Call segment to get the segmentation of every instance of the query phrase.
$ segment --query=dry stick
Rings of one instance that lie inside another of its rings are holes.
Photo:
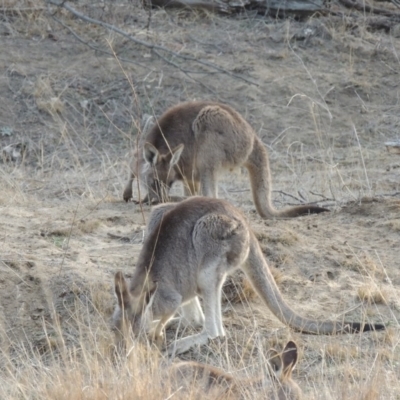
[[[321,197],[323,200],[328,201],[337,201],[333,198],[326,197],[325,195],[309,190],[311,191],[309,192],[313,195]]]
[[[182,390],[183,386],[180,386],[179,388],[166,398],[165,399],[165,400],[169,400],[174,396],[180,391]]]
[[[138,100],[133,82],[129,74],[127,74],[122,65],[112,46],[110,42],[108,42],[109,45],[113,53],[113,55],[116,60],[129,83],[131,87],[132,91],[134,95],[134,99],[136,104],[137,109],[140,111],[139,101]],[[139,200],[140,209],[143,220],[146,225],[146,219],[144,213],[143,206],[141,201],[140,186],[139,178],[139,173],[137,179],[137,184]],[[137,143],[135,144],[138,146],[141,133],[142,134],[141,130],[140,123],[137,124],[138,132],[136,139]],[[139,166],[137,165],[137,171],[139,171]],[[138,164],[139,159],[137,157],[137,164]]]
[[[392,197],[399,196],[400,194],[400,192],[395,192],[394,193],[390,193],[379,195],[382,197],[386,197],[384,196],[388,197]]]
[[[17,14],[23,12],[27,12],[25,13],[32,12],[40,11],[44,11],[47,9],[44,7],[27,7],[23,8],[15,7],[10,8],[8,7],[0,7],[0,13],[3,14]]]
[[[126,236],[116,235],[109,232],[106,235],[112,239],[118,240],[122,242],[131,242],[131,238]]]
[[[67,241],[63,255],[61,263],[59,270],[58,275],[60,275],[63,269],[66,257],[67,251],[69,247],[69,244],[72,233],[72,230],[75,225],[75,222],[77,218],[77,214],[79,206],[79,203],[78,203],[73,215],[73,219],[71,225],[70,224],[70,229],[68,234]]]
[[[370,195],[371,193],[371,188],[365,164],[361,146],[357,132],[355,125],[353,123],[353,129],[358,145],[360,153],[362,163],[364,171],[367,184],[369,192]]]
[[[146,27],[147,32],[150,28],[152,13],[152,7],[150,6],[146,8],[148,8],[148,20],[146,26]],[[145,1],[142,2],[143,7],[145,7]]]
[[[59,7],[63,7],[78,18],[90,23],[101,26],[115,32],[137,44],[148,48],[157,55],[156,50],[162,51],[170,55],[186,61],[192,61],[210,68],[220,71],[220,72],[244,81],[255,86],[259,86],[259,84],[251,80],[227,70],[217,65],[194,57],[177,53],[163,46],[156,44],[152,44],[134,37],[121,29],[120,29],[113,25],[89,17],[79,12],[64,2],[58,2],[55,0],[47,0],[48,3]]]
[[[292,198],[296,200],[300,203],[304,203],[304,201],[298,197],[284,191],[280,190],[273,190],[274,193],[278,193]]]

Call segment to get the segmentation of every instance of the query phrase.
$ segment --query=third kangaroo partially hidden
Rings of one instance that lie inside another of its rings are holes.
[[[306,214],[323,212],[329,210],[313,205],[304,205],[277,210],[271,203],[271,178],[268,155],[265,147],[252,128],[239,113],[229,106],[223,104],[210,102],[186,102],[171,108],[164,113],[153,126],[143,133],[138,142],[131,165],[131,172],[123,197],[127,202],[132,196],[132,184],[135,177],[139,178],[148,192],[145,201],[163,202],[167,198],[169,190],[174,182],[179,181],[183,182],[186,195],[202,194],[204,196],[217,198],[217,183],[221,172],[243,166],[248,169],[254,202],[259,215],[264,218],[278,217],[291,218]]]
[[[169,347],[169,353],[183,353],[194,345],[201,345],[207,343],[208,339],[226,335],[222,321],[221,300],[221,289],[227,275],[240,268],[245,272],[253,287],[275,316],[283,323],[301,332],[315,334],[326,334],[349,333],[385,329],[384,325],[376,324],[350,322],[320,321],[302,317],[290,308],[284,300],[264,258],[260,245],[241,211],[226,201],[202,197],[192,197],[179,203],[168,203],[154,207],[148,223],[146,237],[129,285],[120,271],[115,276],[115,291],[118,301],[114,314],[113,321],[118,341],[123,344],[126,331],[132,329],[134,333],[151,331],[150,322],[156,321],[156,327],[152,334],[157,342],[161,341],[163,329],[176,313],[180,310],[183,315],[182,324],[193,323],[204,327],[201,332],[178,340]],[[203,310],[200,305],[199,296],[202,300]]]
[[[193,389],[193,383],[197,384],[204,393],[210,395],[206,398],[229,399],[233,399],[248,398],[242,395],[248,391],[254,395],[254,391],[261,392],[270,400],[301,400],[304,398],[300,386],[292,379],[292,372],[297,363],[298,357],[297,345],[293,341],[289,341],[281,353],[274,349],[269,349],[266,354],[267,374],[260,374],[259,376],[252,378],[237,377],[220,369],[207,364],[190,361],[186,361],[173,364],[170,370],[170,376],[176,380],[180,388],[188,387]]]

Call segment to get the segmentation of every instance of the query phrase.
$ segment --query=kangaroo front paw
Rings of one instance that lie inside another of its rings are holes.
[[[186,352],[196,345],[204,345],[208,343],[208,335],[205,333],[198,333],[200,334],[193,335],[176,341],[170,344],[167,349],[167,352],[169,356],[182,354]]]
[[[130,191],[124,191],[123,196],[123,198],[125,202],[129,202],[132,198],[132,190]]]
[[[150,206],[160,204],[160,201],[156,199],[153,199],[149,200],[146,195],[146,197],[142,200],[134,200],[133,198],[132,202],[137,205],[148,205]]]
[[[194,345],[190,343],[179,343],[179,341],[176,341],[168,346],[167,349],[167,353],[169,356],[178,355],[182,354],[190,350],[190,348]]]

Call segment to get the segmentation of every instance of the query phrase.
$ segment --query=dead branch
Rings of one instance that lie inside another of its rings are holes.
[[[259,86],[257,83],[249,79],[225,69],[213,63],[202,60],[195,57],[178,53],[158,44],[154,44],[138,39],[119,28],[108,23],[97,20],[79,12],[64,1],[51,0],[47,0],[47,3],[55,6],[64,8],[76,17],[82,20],[105,28],[115,32],[133,42],[139,45],[147,48],[158,57],[163,53],[167,55],[175,57],[175,58],[187,61],[191,61],[233,77],[244,81],[252,85]],[[165,61],[165,55],[162,59]]]
[[[242,0],[238,2],[226,0],[147,0],[151,6],[170,8],[168,7],[191,8],[204,8],[214,12],[229,14],[238,13],[244,10],[254,10],[259,14],[266,15],[279,16],[292,15],[305,16],[317,13],[343,16],[343,14],[339,11],[327,8],[327,0]],[[399,21],[400,14],[387,9],[369,5],[364,2],[359,2],[356,0],[339,0],[338,3],[347,8],[353,9],[365,13],[378,15]],[[371,21],[371,26],[375,25],[378,29],[380,24],[385,30],[389,26],[391,26],[390,22],[378,21]],[[384,2],[390,1],[395,5],[400,8],[400,0],[377,0]]]
[[[220,0],[150,0],[148,5],[159,7],[178,8],[204,9],[213,12],[217,12],[225,14],[229,14],[232,10],[229,4],[224,2]]]
[[[397,19],[400,19],[400,13],[394,13],[393,11],[382,8],[370,6],[364,2],[360,3],[355,0],[339,0],[339,3],[348,8],[367,13],[376,14]]]
[[[368,26],[369,28],[373,30],[377,30],[382,29],[388,32],[396,25],[400,22],[400,14],[397,18],[393,18],[382,16],[372,16],[367,19],[363,20],[363,24]]]
[[[323,11],[325,8],[325,0],[242,0],[238,1],[220,0],[149,0],[152,6],[162,7],[189,8],[195,8],[206,9],[214,12],[218,12],[224,14],[238,13],[244,10],[253,10],[257,13],[264,15],[283,16],[286,14],[297,15],[309,15],[314,13]]]

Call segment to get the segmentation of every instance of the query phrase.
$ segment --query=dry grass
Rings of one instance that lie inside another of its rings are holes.
[[[276,230],[269,232],[256,232],[256,236],[259,241],[264,244],[273,243],[279,243],[285,246],[292,246],[299,241],[298,235],[293,231],[289,229],[285,229],[287,230],[281,231]]]
[[[100,226],[101,225],[101,221],[99,220],[91,219],[89,220],[81,220],[78,225],[79,230],[83,233],[86,234],[95,232]]]
[[[400,232],[400,220],[398,219],[393,219],[395,220],[386,221],[382,224],[385,226],[391,229],[396,232]]]
[[[344,259],[342,263],[343,267],[353,271],[355,271],[365,276],[376,277],[381,277],[385,274],[380,265],[371,256],[367,254],[363,254],[359,256],[354,253],[349,253],[345,255],[346,259]]]
[[[30,353],[30,349],[20,348],[21,354],[31,355],[25,359],[20,357],[17,361],[3,352],[2,357],[8,365],[7,371],[3,376],[0,392],[1,397],[5,399],[17,398],[22,399],[72,399],[104,399],[115,398],[134,399],[141,398],[146,394],[146,398],[153,399],[159,398],[167,393],[166,397],[172,393],[172,388],[161,384],[161,368],[158,368],[158,357],[149,351],[144,351],[138,345],[133,356],[126,360],[119,360],[113,361],[109,348],[102,346],[95,337],[91,337],[89,342],[79,348],[69,348],[63,347],[56,350],[51,349],[47,352],[46,357]]]
[[[145,344],[134,341],[128,358],[114,357],[109,321],[115,301],[112,289],[112,275],[119,269],[130,275],[139,253],[148,209],[120,202],[127,175],[128,159],[144,113],[159,115],[164,109],[181,100],[211,98],[230,103],[249,120],[268,147],[275,191],[273,198],[278,207],[302,201],[320,201],[332,209],[330,215],[313,216],[291,221],[262,221],[255,215],[247,177],[237,174],[222,178],[220,194],[246,211],[270,263],[283,269],[271,269],[279,286],[291,307],[303,315],[321,318],[384,322],[389,326],[386,332],[349,336],[320,337],[296,334],[278,322],[255,294],[247,279],[240,274],[227,289],[223,312],[228,337],[183,355],[184,359],[206,362],[242,377],[252,377],[264,371],[266,350],[271,347],[281,348],[290,338],[300,345],[301,358],[293,376],[309,399],[396,399],[399,392],[399,288],[398,260],[399,204],[388,195],[398,192],[399,168],[385,168],[393,163],[393,158],[380,148],[383,141],[396,137],[400,125],[398,99],[399,40],[382,33],[371,33],[360,24],[356,27],[343,20],[316,18],[304,22],[246,18],[221,18],[212,14],[154,11],[147,30],[148,13],[134,4],[94,3],[84,9],[141,37],[234,69],[255,78],[260,86],[254,87],[221,74],[198,74],[196,82],[141,48],[92,26],[80,23],[65,12],[56,13],[86,40],[129,57],[137,64],[120,64],[112,57],[96,53],[77,42],[42,10],[21,10],[27,7],[40,8],[41,3],[9,1],[2,3],[9,33],[1,37],[6,44],[0,53],[0,66],[5,72],[0,79],[0,147],[17,142],[27,144],[27,154],[19,162],[0,161],[1,249],[0,274],[0,382],[0,399],[196,399],[208,397],[196,386],[183,389],[168,374],[169,359]],[[242,398],[266,398],[262,390],[251,392],[244,386]],[[316,26],[316,34],[305,40],[298,38],[305,28]],[[364,196],[386,196],[379,202],[366,204]],[[334,212],[351,200],[354,212]],[[308,276],[325,276],[332,271],[332,279],[309,281]],[[117,236],[133,238],[130,243],[119,241]],[[167,333],[168,341],[175,339],[175,330]],[[330,260],[323,256],[336,246]]]
[[[372,284],[367,284],[362,286],[358,288],[357,293],[357,297],[358,295],[359,299],[370,304],[387,304],[388,300],[388,296],[385,291],[385,290],[378,288],[375,284],[371,283]]]
[[[359,350],[355,347],[345,347],[336,343],[334,343],[329,345],[324,349],[325,353],[325,357],[331,358],[332,362],[339,363],[343,363],[358,357],[358,354]]]
[[[92,331],[84,322],[88,314],[81,309],[73,318],[82,334],[81,339],[73,346],[67,344],[65,329],[60,326],[54,327],[52,336],[46,335],[41,348],[33,349],[25,344],[19,344],[11,338],[7,338],[12,347],[2,346],[0,357],[3,367],[0,397],[4,399],[69,399],[73,398],[86,399],[107,399],[111,398],[130,399],[144,398],[149,399],[171,398],[186,399],[204,398],[209,399],[217,398],[213,392],[205,393],[201,386],[193,381],[188,384],[178,380],[169,372],[170,361],[156,349],[146,344],[134,341],[127,357],[120,357],[112,346],[112,335],[107,326],[98,317]],[[306,339],[307,346],[312,348],[300,349],[299,372],[294,374],[294,378],[302,387],[305,393],[305,398],[335,398],[339,392],[344,399],[382,398],[383,393],[390,393],[390,387],[394,385],[392,373],[386,374],[379,379],[374,379],[374,384],[364,381],[365,374],[379,376],[381,370],[389,368],[398,357],[390,348],[377,349],[379,358],[374,357],[374,352],[366,351],[364,344],[357,339],[348,345],[332,340],[324,347],[322,365],[316,371],[312,366],[320,357],[317,345]],[[237,347],[228,353],[224,352],[224,346],[207,346],[202,351],[208,358],[207,362],[231,372],[241,380],[265,374],[266,350],[259,341],[249,337],[246,346],[242,347],[229,338],[228,345]],[[264,398],[263,388],[256,394],[244,385],[240,392],[240,398],[247,399]],[[284,341],[271,338],[268,342],[268,347],[282,348]],[[304,375],[312,372],[313,380],[307,384]],[[243,357],[247,358],[251,356],[252,361],[243,364]],[[330,378],[326,377],[329,370]]]

